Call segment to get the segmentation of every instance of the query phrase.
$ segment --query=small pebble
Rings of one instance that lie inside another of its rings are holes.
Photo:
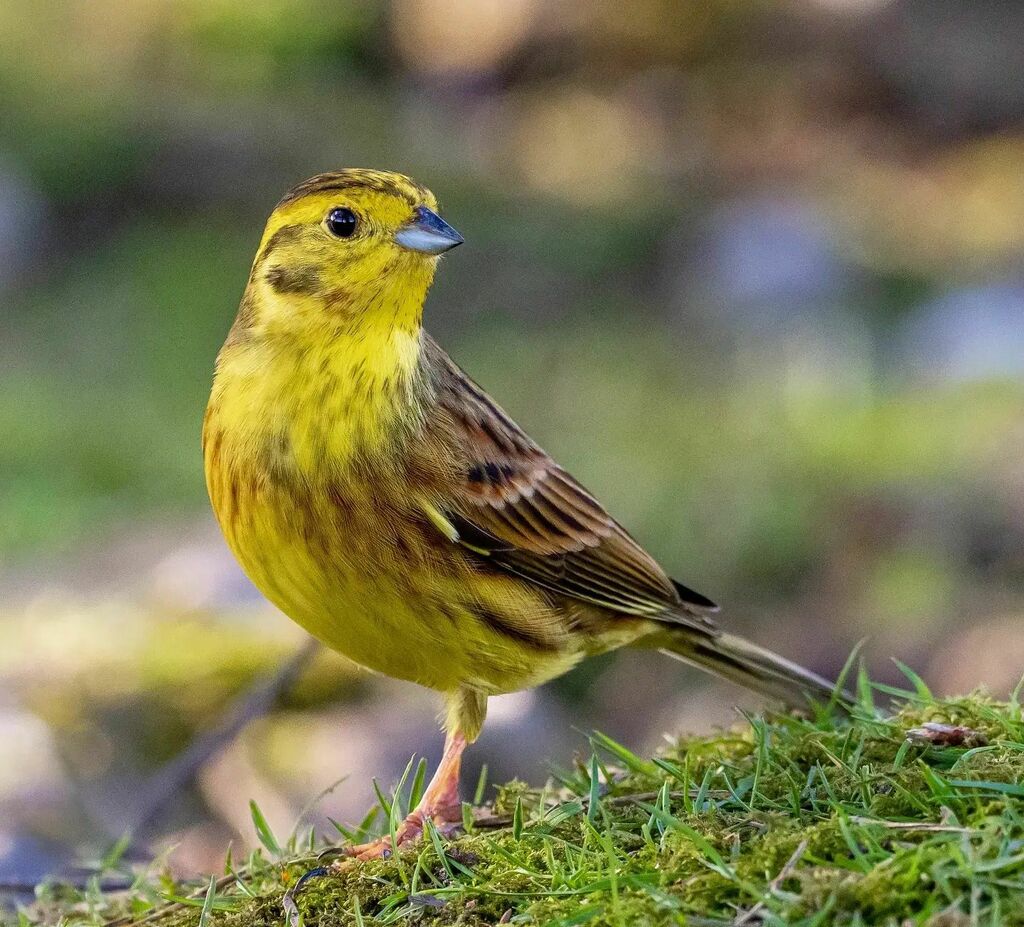
[[[906,739],[912,743],[923,745],[949,747],[956,747],[961,746],[972,747],[983,746],[987,744],[987,739],[984,734],[969,727],[945,724],[938,722],[926,722],[919,727],[910,729],[906,733]]]

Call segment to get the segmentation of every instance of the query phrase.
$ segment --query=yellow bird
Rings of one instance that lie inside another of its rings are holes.
[[[228,543],[247,574],[270,601],[323,643],[371,670],[438,690],[447,704],[444,756],[419,805],[397,831],[400,846],[417,838],[428,818],[443,826],[460,820],[458,783],[461,754],[482,730],[488,697],[539,685],[569,670],[585,657],[625,646],[656,648],[788,703],[831,698],[834,686],[805,669],[718,628],[707,616],[717,606],[671,578],[576,480],[538,446],[421,328],[424,305],[440,256],[464,239],[440,217],[434,194],[406,176],[385,171],[350,169],[316,176],[286,193],[269,219],[233,326],[220,353],[202,436],[209,497]],[[392,850],[388,837],[348,851],[367,859]]]

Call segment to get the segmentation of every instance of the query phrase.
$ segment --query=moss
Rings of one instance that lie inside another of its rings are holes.
[[[353,867],[338,876],[310,881],[298,899],[305,923],[328,927],[400,923],[479,926],[506,920],[535,925],[729,924],[748,911],[747,923],[925,925],[940,927],[962,923],[1024,925],[1024,730],[1019,707],[980,696],[940,702],[923,695],[907,701],[887,719],[860,707],[853,718],[763,717],[713,737],[685,738],[651,762],[596,734],[594,757],[540,790],[516,781],[501,788],[485,825],[451,841],[428,841],[393,858]],[[281,894],[316,858],[296,852],[294,843],[274,860],[267,851],[253,854],[239,877],[245,889],[222,883],[204,927],[261,927],[282,924]],[[51,896],[22,915],[26,923],[98,923],[127,909],[150,915],[161,898],[187,890],[150,878],[131,896]],[[930,720],[965,726],[978,733],[975,747],[913,744],[905,732]],[[188,904],[165,909],[159,927],[199,927],[203,891]],[[591,775],[597,772],[599,800],[591,807]],[[521,827],[506,822],[521,807]]]

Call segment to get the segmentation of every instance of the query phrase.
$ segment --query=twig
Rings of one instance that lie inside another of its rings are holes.
[[[200,736],[184,751],[168,763],[151,778],[135,821],[133,832],[137,834],[153,823],[177,793],[195,778],[199,770],[231,742],[247,724],[269,712],[294,682],[319,649],[319,643],[311,639],[272,676],[251,688],[233,707],[219,725]],[[120,927],[152,923],[185,906],[184,902],[168,902],[141,918],[126,916],[106,922],[103,927]],[[246,872],[245,867],[234,874],[223,877],[215,883],[215,891],[221,891]],[[208,885],[186,898],[202,898],[208,890]]]
[[[603,803],[614,806],[644,801],[647,802],[657,800],[661,795],[660,790],[609,797],[604,797],[600,799]],[[512,821],[512,815],[491,815],[478,818],[474,820],[474,827],[487,828],[496,828],[509,825]],[[698,789],[692,789],[687,793],[680,791],[672,791],[668,793],[669,797],[675,799],[682,798],[685,794],[692,798],[698,794]],[[703,793],[708,796],[717,794],[727,798],[729,794],[727,790],[710,790]],[[585,810],[589,805],[589,796],[578,796],[570,800],[579,800]],[[558,806],[562,802],[554,802],[545,810],[550,810]]]
[[[34,893],[41,883],[34,881],[12,880],[0,880],[0,893]],[[72,877],[68,876],[54,876],[47,881],[57,885],[68,886],[77,890],[83,890],[89,887],[92,880],[91,876]],[[125,879],[101,881],[99,885],[100,891],[105,892],[125,891],[133,885],[133,880]]]
[[[197,738],[181,753],[162,767],[146,784],[130,832],[138,836],[154,823],[176,795],[191,782],[203,767],[237,737],[243,728],[272,709],[284,693],[291,687],[318,650],[319,644],[311,638],[271,677],[258,683],[240,697],[219,724]],[[128,916],[107,922],[106,927],[122,927],[129,924],[144,924],[154,921],[183,906],[181,902],[173,902],[158,908],[141,920]],[[36,885],[18,881],[0,882],[0,891],[10,893],[34,891]],[[102,891],[126,891],[133,883],[129,881],[100,883]],[[216,883],[216,890],[220,891],[236,879],[233,875],[224,877]],[[77,888],[85,888],[85,880],[74,881],[63,880]],[[205,887],[193,897],[201,898],[207,891]]]
[[[192,781],[201,769],[231,743],[248,724],[271,711],[283,694],[290,688],[318,650],[319,644],[311,638],[271,677],[256,684],[239,698],[221,721],[213,728],[200,735],[183,751],[167,763],[152,776],[143,788],[130,832],[137,837],[145,832],[158,820],[174,797]]]
[[[898,830],[943,833],[957,833],[968,834],[976,832],[970,828],[939,823],[918,822],[894,822],[862,816],[853,816],[849,819],[858,824],[882,826],[888,829]]]
[[[125,925],[141,925],[151,923],[161,919],[171,913],[187,906],[183,901],[169,902],[157,908],[149,914],[142,918],[136,918],[130,915],[104,922],[103,927],[125,927]],[[222,877],[214,883],[215,893],[220,891],[236,880],[237,874]],[[198,899],[204,897],[208,891],[208,885],[184,897],[191,899]]]
[[[767,898],[775,893],[782,884],[793,872],[806,851],[809,843],[808,838],[804,838],[776,876],[769,884],[764,897],[752,907],[733,922],[733,927],[740,927],[751,922],[766,906]]]

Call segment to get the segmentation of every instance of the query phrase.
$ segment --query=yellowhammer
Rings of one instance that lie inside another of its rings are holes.
[[[723,633],[708,617],[715,604],[671,579],[591,495],[521,430],[421,328],[422,309],[441,254],[464,241],[440,216],[434,194],[405,176],[383,171],[353,169],[316,176],[289,191],[268,219],[236,320],[219,355],[203,432],[206,475],[212,504],[229,545],[250,577],[269,600],[321,641],[365,667],[440,691],[447,704],[445,756],[421,801],[397,831],[399,845],[419,837],[427,817],[442,825],[459,820],[458,782],[461,753],[481,732],[488,696],[538,685],[567,671],[585,657],[625,646],[656,648],[793,705],[809,695],[828,701],[834,689],[827,681],[739,637]],[[386,838],[348,851],[366,859],[392,849]]]

